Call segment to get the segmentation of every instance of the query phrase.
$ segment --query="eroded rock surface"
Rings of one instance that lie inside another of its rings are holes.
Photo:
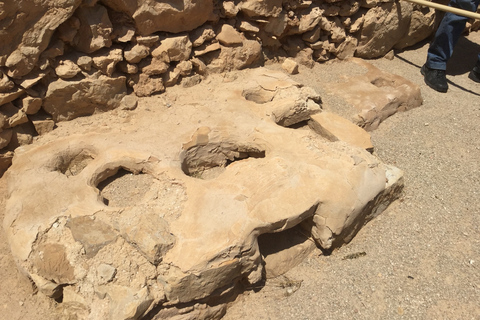
[[[341,96],[355,108],[355,113],[352,117],[354,122],[368,131],[375,130],[382,121],[399,111],[405,111],[420,106],[423,101],[420,89],[418,85],[400,76],[380,70],[364,60],[353,58],[351,61],[365,68],[366,72],[360,75],[351,76],[346,74],[345,80],[337,84],[333,84],[327,88],[329,91]]]
[[[238,79],[213,75],[194,96],[185,88],[175,87],[162,98],[148,98],[152,110],[140,104],[125,120],[111,121],[108,126],[80,125],[75,134],[64,127],[44,135],[33,145],[22,148],[15,155],[12,166],[5,176],[9,186],[4,227],[17,264],[32,278],[41,293],[61,300],[61,312],[87,319],[139,319],[147,314],[150,319],[168,319],[181,315],[182,319],[217,319],[225,313],[225,300],[240,282],[254,284],[263,279],[265,258],[270,256],[267,272],[273,276],[298,263],[313,246],[298,247],[282,264],[282,255],[272,255],[259,246],[259,237],[270,233],[278,235],[291,228],[299,228],[312,237],[321,248],[330,249],[349,241],[362,225],[377,215],[397,197],[403,185],[402,173],[398,169],[384,164],[367,151],[342,141],[331,142],[307,127],[296,129],[285,125],[297,124],[322,111],[321,99],[314,91],[295,82],[283,73],[260,69],[238,73]],[[282,105],[286,111],[282,122],[277,121],[274,104]]]

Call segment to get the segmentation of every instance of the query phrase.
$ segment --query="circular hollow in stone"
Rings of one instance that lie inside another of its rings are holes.
[[[182,165],[182,169],[185,174],[194,178],[207,179],[212,179],[217,177],[224,171],[226,167],[237,161],[245,160],[249,158],[265,158],[265,151],[255,146],[244,146],[237,145],[231,142],[222,142],[218,143],[211,143],[204,145],[196,145],[190,148],[183,153]]]
[[[60,154],[56,160],[55,160],[54,168],[67,176],[74,176],[79,174],[95,157],[94,153],[89,150],[83,149],[81,150],[71,151]]]
[[[141,202],[142,202],[144,196],[151,187],[154,182],[154,177],[148,174],[138,173],[140,174],[135,174],[123,168],[119,168],[115,174],[100,182],[97,187],[100,191],[106,205],[114,207],[125,207],[132,206]]]

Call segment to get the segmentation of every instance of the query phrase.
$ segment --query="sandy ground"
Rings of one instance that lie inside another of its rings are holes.
[[[420,85],[425,103],[421,107],[391,116],[371,135],[377,154],[384,162],[400,167],[405,173],[405,188],[403,197],[377,218],[362,229],[352,242],[327,256],[314,254],[284,276],[268,281],[265,286],[241,295],[230,307],[223,319],[480,319],[480,177],[479,173],[480,145],[480,84],[473,83],[467,76],[480,50],[480,33],[473,33],[460,41],[447,73],[451,86],[447,94],[439,94],[426,86],[419,71],[426,57],[427,42],[403,52],[397,52],[393,60],[379,59],[370,62],[381,69],[400,75]],[[0,230],[0,319],[16,320],[55,319],[55,303],[36,293],[30,283],[19,274],[10,255],[3,230]],[[325,90],[330,82],[338,80],[338,75],[346,70],[342,62],[317,65],[314,69],[301,68],[296,80],[314,88],[322,95],[325,108],[341,111],[345,102]],[[6,195],[6,188],[0,178],[0,220],[3,220],[3,199]],[[348,255],[357,254],[355,259],[343,259]]]

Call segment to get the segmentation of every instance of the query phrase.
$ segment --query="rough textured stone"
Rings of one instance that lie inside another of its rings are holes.
[[[394,45],[408,33],[412,11],[412,4],[405,2],[394,2],[390,3],[384,3],[368,11],[364,19],[363,25],[360,32],[359,42],[357,47],[356,56],[363,58],[373,58],[382,56],[392,49]]]
[[[294,74],[298,73],[298,63],[293,60],[289,58],[287,58],[282,64],[282,68],[290,74]]]
[[[59,78],[64,79],[69,79],[74,77],[81,71],[80,67],[70,60],[64,60],[59,62],[59,65],[55,68],[55,72]]]
[[[92,7],[83,6],[78,9],[75,14],[80,22],[80,27],[73,41],[76,49],[86,53],[91,53],[105,47],[110,47],[112,43],[110,36],[113,30],[113,27],[109,18],[105,7],[98,4]]]
[[[8,57],[4,63],[9,69],[9,75],[15,78],[18,78],[27,74],[33,69],[40,55],[47,47],[53,34],[57,27],[71,16],[80,4],[81,0],[58,0],[45,1],[41,3],[33,0],[25,1],[5,1],[2,10],[2,16],[1,20],[5,22],[5,31],[0,33],[0,56],[6,56]]]
[[[376,129],[381,122],[398,111],[403,111],[420,106],[423,101],[419,86],[399,76],[382,71],[361,59],[356,58],[352,58],[351,63],[355,63],[366,68],[366,73],[356,76],[351,76],[347,75],[345,82],[330,85],[328,89],[332,93],[343,96],[346,100],[353,105],[355,115],[352,115],[352,120],[359,125],[368,131]]]
[[[370,134],[361,128],[344,118],[333,113],[324,111],[311,116],[309,122],[309,126],[316,132],[331,141],[343,141],[353,146],[359,147],[371,152],[373,151],[373,146],[371,142]]]
[[[5,147],[10,143],[12,136],[12,129],[4,129],[4,130],[0,132],[0,149],[4,148]]]
[[[126,91],[125,77],[111,78],[105,76],[101,76],[97,78],[88,78],[77,81],[71,81],[59,80],[51,83],[48,88],[43,104],[44,110],[51,114],[55,122],[58,121],[70,120],[80,116],[90,115],[97,111],[103,111],[113,109],[119,106],[120,102]]]
[[[133,86],[134,91],[137,96],[142,97],[149,96],[155,93],[159,93],[164,91],[165,87],[162,78],[151,77],[146,74],[141,74],[136,76],[135,82]]]
[[[23,112],[24,111],[27,115],[32,115],[37,113],[40,109],[42,104],[42,99],[40,98],[36,98],[27,96],[21,100],[20,99],[20,104],[19,106]]]
[[[320,99],[312,90],[301,87],[283,73],[259,69],[240,73],[236,82],[225,82],[222,76],[213,77],[193,96],[186,88],[174,87],[171,94],[176,97],[175,106],[155,113],[137,113],[134,126],[126,126],[124,122],[111,123],[110,129],[90,127],[82,134],[66,136],[60,127],[56,135],[40,139],[35,146],[18,150],[12,166],[5,175],[9,187],[3,224],[15,261],[33,280],[42,293],[67,301],[74,301],[93,318],[112,319],[138,319],[154,307],[156,314],[148,314],[153,318],[178,316],[192,318],[220,316],[226,306],[219,299],[223,293],[232,292],[238,282],[254,284],[262,279],[264,272],[264,256],[272,272],[283,272],[274,265],[291,266],[301,260],[306,249],[290,255],[283,265],[278,255],[276,264],[259,250],[260,236],[272,233],[279,234],[291,228],[301,228],[325,249],[348,242],[362,224],[378,214],[397,196],[402,186],[401,172],[380,162],[377,158],[364,150],[341,143],[327,142],[311,130],[294,130],[281,127],[261,112],[266,106],[244,98],[240,89],[251,84],[256,75],[261,75],[258,85],[275,93],[275,100],[290,97]],[[210,300],[216,301],[216,307],[204,307]],[[137,130],[139,126],[150,130]]]
[[[242,35],[231,26],[227,24],[224,24],[216,38],[222,45],[229,46],[241,45],[243,41]]]
[[[137,29],[141,35],[146,36],[158,31],[163,31],[175,33],[192,30],[200,26],[212,17],[213,8],[213,4],[212,0],[201,0],[197,1],[181,0],[174,2],[154,2],[147,0],[140,0],[136,1],[128,0],[103,0],[102,2],[116,11],[123,12],[134,19]]]
[[[96,53],[93,57],[93,66],[99,70],[106,75],[111,76],[115,70],[115,67],[118,62],[123,61],[123,51],[119,48],[111,50],[101,50]]]
[[[150,51],[148,47],[143,45],[138,45],[138,44],[129,49],[130,50],[125,50],[124,53],[125,60],[129,62],[130,63],[136,63],[140,62],[143,58],[147,57],[150,53]]]
[[[168,38],[162,41],[160,45],[152,51],[152,56],[165,62],[177,61],[181,61],[188,60],[190,56],[192,49],[192,44],[187,36],[181,36],[177,37]]]

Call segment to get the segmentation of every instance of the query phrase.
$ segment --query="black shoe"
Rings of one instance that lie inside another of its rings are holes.
[[[448,86],[446,76],[446,71],[444,70],[432,69],[428,67],[424,64],[421,69],[421,74],[424,75],[424,80],[427,85],[433,89],[439,92],[447,92],[448,88]]]
[[[478,83],[480,83],[480,62],[477,62],[477,63],[471,71],[468,77],[472,80]]]

